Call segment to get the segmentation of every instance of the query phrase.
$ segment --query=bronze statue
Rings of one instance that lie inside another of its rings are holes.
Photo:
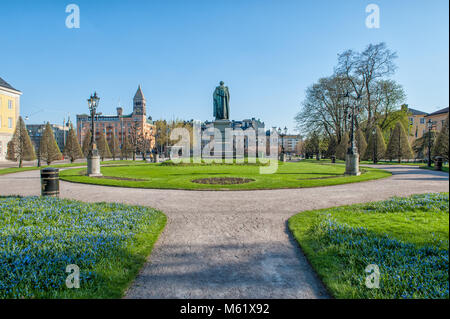
[[[230,97],[229,90],[227,86],[224,86],[224,82],[222,80],[219,87],[218,85],[215,90],[213,96],[214,110],[213,114],[216,120],[229,120],[229,105]]]

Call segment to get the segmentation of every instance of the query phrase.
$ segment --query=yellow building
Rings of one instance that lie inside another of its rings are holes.
[[[426,129],[426,125],[425,118],[427,115],[427,113],[415,109],[409,108],[408,107],[409,119],[409,142],[412,143],[417,139],[422,137]]]
[[[426,121],[427,123],[430,119],[431,120],[433,124],[433,128],[436,132],[440,132],[446,120],[449,115],[449,108],[447,107],[427,115],[426,117]]]
[[[11,139],[13,135],[20,112],[20,97],[22,93],[14,88],[0,77],[0,161],[5,160],[7,151],[7,144]]]

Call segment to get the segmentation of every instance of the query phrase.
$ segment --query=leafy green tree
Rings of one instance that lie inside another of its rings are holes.
[[[331,136],[333,137],[328,138],[328,142],[327,149],[324,153],[326,157],[330,158],[331,156],[335,156],[336,152],[336,149],[338,145],[337,143],[337,139],[335,136]]]
[[[27,131],[26,126],[22,118],[23,117],[19,117],[13,136],[11,140],[7,145],[7,154],[6,159],[17,162],[19,163],[19,167],[22,167],[23,161],[30,161],[36,159],[35,151],[30,138]]]
[[[386,152],[386,156],[391,160],[395,158],[399,160],[399,164],[403,158],[404,159],[413,157],[413,153],[406,134],[405,130],[403,125],[398,121],[390,137]]]
[[[100,156],[102,161],[106,158],[110,158],[112,157],[108,144],[106,137],[103,131],[99,131],[101,132],[98,134],[96,142],[99,153]]]
[[[92,137],[91,130],[89,129],[86,134],[82,144],[82,152],[85,157],[87,157],[90,149],[91,149],[91,139]]]
[[[70,159],[70,160],[72,164],[75,160],[83,157],[83,154],[80,146],[78,142],[77,136],[73,127],[71,123],[70,126],[67,138],[66,144],[64,148],[63,154]]]
[[[336,149],[336,156],[338,159],[345,160],[345,159],[349,145],[349,135],[346,131],[346,133],[344,133],[339,144]]]
[[[158,120],[154,123],[156,130],[156,146],[158,150],[158,153],[163,153],[166,144],[168,144],[169,140],[169,131],[170,127],[166,120]]]
[[[365,153],[367,148],[367,144],[366,139],[362,130],[360,128],[356,130],[355,136],[356,144],[358,151],[358,152],[360,155],[360,160]]]
[[[328,139],[321,137],[319,133],[314,131],[309,134],[309,136],[306,148],[307,148],[308,152],[311,156],[315,155],[317,160],[320,160],[322,154],[327,150],[328,146]]]
[[[42,160],[46,161],[47,165],[50,165],[54,161],[62,159],[62,155],[55,139],[53,130],[48,121],[45,127],[43,134],[40,141],[39,153]]]
[[[438,136],[432,152],[433,156],[439,156],[443,157],[445,161],[449,161],[449,118],[448,116],[443,126],[441,131]]]
[[[384,139],[383,134],[379,126],[376,126],[376,133],[374,136],[373,132],[370,132],[368,138],[368,142],[366,150],[363,159],[367,160],[372,159],[376,164],[376,162],[384,157],[386,150],[386,144]]]

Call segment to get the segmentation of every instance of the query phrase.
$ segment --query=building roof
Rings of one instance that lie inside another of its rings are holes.
[[[145,98],[140,85],[139,85],[136,93],[134,97],[134,100],[145,100]]]
[[[437,115],[447,113],[449,112],[449,108],[447,107],[429,114],[427,115],[430,116]]]
[[[20,92],[20,91],[14,88],[8,83],[0,77],[0,87],[6,88],[12,90],[19,92]]]
[[[425,112],[420,111],[415,109],[409,108],[408,107],[408,112],[409,112],[413,115],[427,115],[427,113]]]

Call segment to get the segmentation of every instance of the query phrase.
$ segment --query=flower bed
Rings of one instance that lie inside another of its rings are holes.
[[[49,298],[72,297],[120,297],[128,284],[134,278],[164,226],[166,219],[162,213],[150,208],[117,204],[96,203],[90,204],[76,201],[37,197],[8,197],[0,199],[0,298]],[[80,289],[70,289],[66,288],[66,267],[70,264],[76,264],[80,270]]]
[[[303,212],[289,219],[289,227],[316,271],[322,279],[333,296],[341,298],[449,298],[449,210],[449,194],[443,193],[415,195],[405,198],[395,197],[385,201],[332,208],[322,210]],[[368,265],[376,265],[379,270],[379,288],[366,287],[366,279],[369,274],[364,271]]]

